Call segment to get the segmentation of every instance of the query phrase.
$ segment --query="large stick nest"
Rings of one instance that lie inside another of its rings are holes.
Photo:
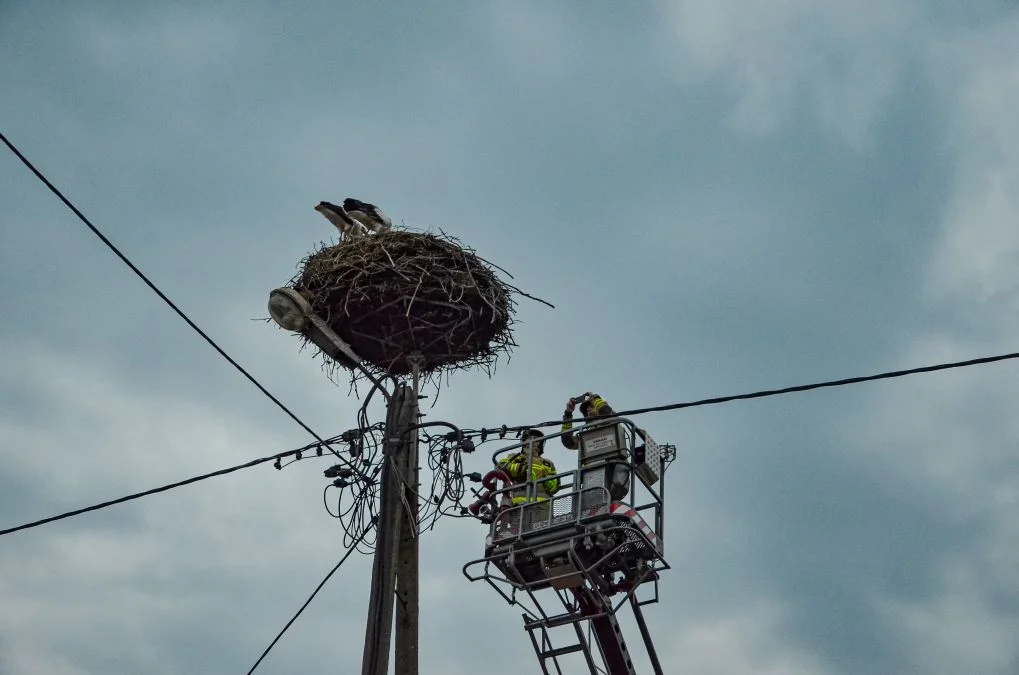
[[[423,360],[418,371],[423,375],[480,367],[490,373],[499,355],[508,353],[514,345],[511,333],[515,305],[510,292],[518,290],[500,280],[489,264],[449,235],[391,230],[383,233],[356,238],[331,246],[324,245],[302,261],[300,273],[289,283],[309,300],[315,312],[364,360],[364,365],[376,373],[398,376],[412,373],[411,355],[419,354]],[[354,370],[351,375],[356,382],[360,373]]]

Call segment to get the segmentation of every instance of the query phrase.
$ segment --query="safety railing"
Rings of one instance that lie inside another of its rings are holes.
[[[540,501],[519,504],[500,511],[492,522],[490,534],[492,544],[498,544],[537,532],[565,526],[579,526],[585,518],[607,514],[611,500],[608,491],[602,487],[593,487],[571,492]]]
[[[535,456],[531,450],[539,442],[545,443],[545,454],[551,441],[569,435],[574,436],[579,447],[581,436],[590,437],[588,432],[615,427],[622,436],[623,444],[620,454],[611,456],[602,463],[626,469],[624,494],[627,498],[613,500],[605,485],[584,485],[584,475],[590,479],[601,464],[598,457],[582,457],[580,450],[566,450],[577,453],[577,467],[551,475],[516,483],[502,468],[497,468],[484,477],[485,490],[469,511],[491,524],[490,542],[503,544],[528,533],[579,523],[584,516],[603,515],[611,501],[625,501],[638,513],[652,512],[653,530],[661,540],[664,527],[664,484],[659,482],[657,490],[650,484],[665,472],[665,459],[659,448],[646,432],[625,418],[613,417],[600,419],[565,430],[550,433],[539,439],[526,439],[495,451],[492,456],[493,466],[499,467],[501,461],[519,454],[526,462],[525,476],[532,476]],[[549,498],[539,484],[556,479],[559,483],[558,490]],[[637,458],[643,463],[654,462],[650,470],[634,463]]]
[[[547,543],[523,544],[518,548],[502,548],[483,558],[472,561],[463,566],[462,572],[469,581],[484,581],[493,588],[510,604],[518,604],[522,599],[517,592],[521,592],[529,599],[533,618],[550,619],[534,592],[542,589],[556,586],[558,582],[580,574],[590,585],[605,588],[610,594],[621,593],[624,599],[636,592],[637,588],[647,582],[653,582],[654,598],[641,604],[657,601],[658,593],[657,584],[658,574],[670,568],[666,560],[655,550],[652,541],[644,539],[648,555],[636,575],[626,583],[605,585],[609,579],[605,573],[626,549],[634,543],[627,537],[621,538],[607,548],[581,556],[582,544],[590,536],[585,533],[567,535],[562,543],[568,544],[563,549],[570,560],[572,569],[556,573],[539,572],[535,567],[529,574],[522,566],[529,560],[534,560],[539,552],[547,547]],[[606,535],[614,534],[644,536],[628,526],[618,524],[601,531]]]

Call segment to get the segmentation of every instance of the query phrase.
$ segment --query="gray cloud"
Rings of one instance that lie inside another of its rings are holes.
[[[349,193],[372,199],[412,227],[447,227],[559,308],[522,303],[517,352],[493,377],[455,375],[428,416],[474,426],[554,418],[567,395],[594,388],[626,408],[1007,351],[1014,323],[1016,138],[1015,14],[1001,5],[788,3],[766,9],[677,0],[649,11],[592,9],[582,15],[536,3],[451,9],[250,6],[241,14],[193,3],[157,10],[99,3],[73,12],[47,3],[5,4],[0,14],[4,131],[217,340],[323,434],[353,426],[354,401],[324,378],[291,337],[261,323],[267,290],[286,281],[307,249],[332,233],[311,206]],[[783,673],[1014,672],[1018,585],[1012,553],[1019,542],[1011,365],[645,417],[641,423],[682,450],[668,485],[667,547],[673,568],[648,616],[669,671]],[[0,418],[0,517],[6,526],[299,445],[308,439],[170,313],[9,156],[2,171]],[[0,540],[0,666],[11,673],[226,672],[246,669],[342,553],[336,526],[322,511],[320,465],[311,459],[279,472],[263,467]],[[526,671],[534,660],[514,609],[458,573],[462,563],[481,554],[482,526],[446,521],[423,540],[423,673],[474,673],[499,657]],[[370,561],[357,556],[340,572],[263,665],[261,672],[334,672],[359,658]]]

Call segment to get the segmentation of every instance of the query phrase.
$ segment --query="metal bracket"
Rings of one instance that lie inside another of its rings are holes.
[[[374,384],[381,390],[387,402],[391,395],[382,384],[363,364],[363,359],[339,336],[330,327],[313,309],[309,301],[294,288],[285,287],[274,289],[270,294],[270,313],[272,313],[272,300],[282,298],[294,304],[310,323],[305,325],[298,331],[310,340],[329,357],[352,369],[358,369]]]

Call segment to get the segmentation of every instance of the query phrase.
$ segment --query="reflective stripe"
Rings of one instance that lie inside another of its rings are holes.
[[[627,517],[647,538],[650,542],[657,550],[661,551],[661,543],[657,536],[633,508],[622,503],[616,502],[611,505],[610,512],[614,515],[621,515]]]
[[[607,406],[607,401],[603,398],[599,396],[595,396],[595,397],[591,399],[591,408],[592,406],[596,415],[601,415],[601,410]]]
[[[523,499],[522,495],[526,498],[527,484],[534,484],[536,492],[542,492],[550,497],[559,490],[560,483],[558,478],[548,478],[548,476],[554,476],[557,472],[553,462],[540,456],[536,456],[531,463],[531,475],[529,479],[526,475],[527,471],[527,458],[520,454],[499,461],[499,466],[505,470],[514,482],[521,486],[510,493],[514,500]],[[539,499],[546,498],[539,495]]]
[[[513,497],[512,500],[513,504],[516,505],[527,503],[532,503],[542,502],[547,500],[547,498],[542,496],[537,496],[535,500],[532,502],[525,496],[519,497]]]

